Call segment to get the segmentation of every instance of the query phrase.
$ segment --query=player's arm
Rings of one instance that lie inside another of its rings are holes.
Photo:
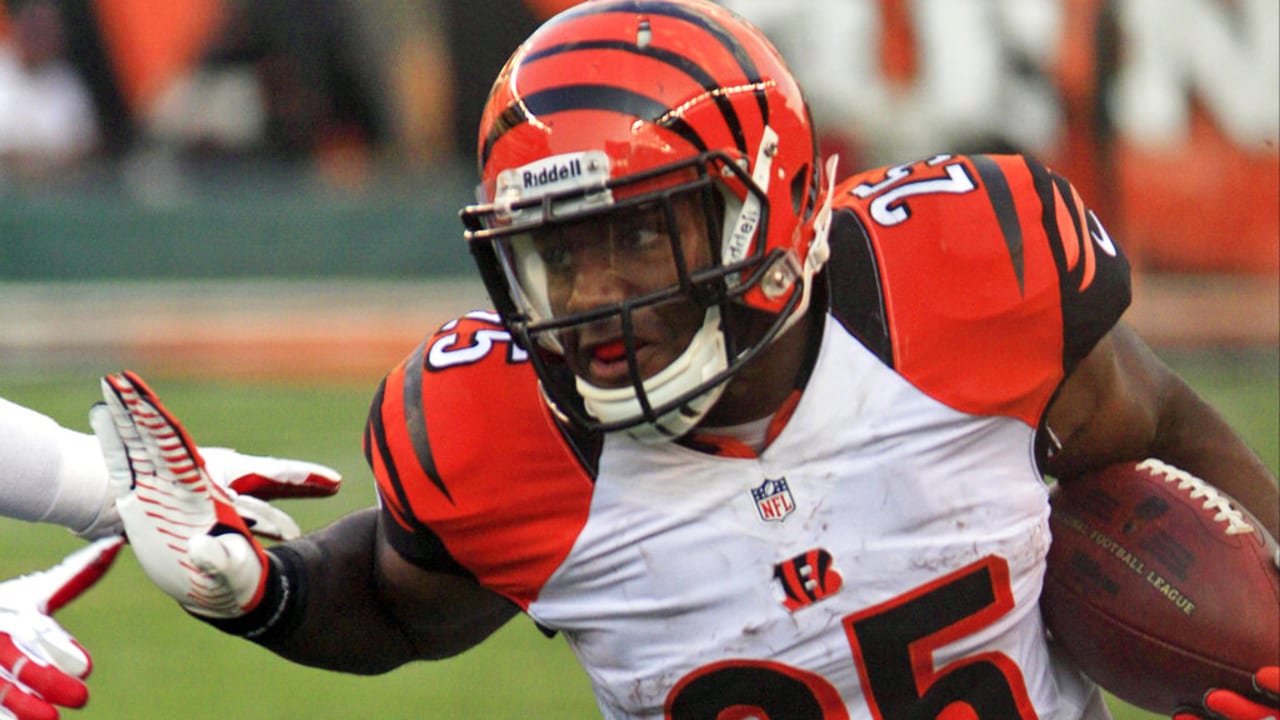
[[[1134,331],[1119,324],[1098,343],[1065,382],[1048,412],[1047,423],[1062,446],[1050,459],[1047,471],[1063,480],[1115,462],[1156,457],[1199,476],[1237,499],[1275,536],[1280,518],[1280,495],[1275,478],[1222,417],[1152,353]],[[1252,696],[1221,689],[1207,688],[1200,706],[1180,708],[1174,720],[1261,720],[1274,716],[1280,695],[1280,667],[1259,668]]]
[[[449,657],[476,645],[517,613],[516,605],[465,577],[424,570],[404,560],[387,542],[379,526],[379,512],[372,508],[353,513],[324,529],[268,550],[274,569],[291,588],[292,597],[283,602],[269,591],[263,605],[238,620],[214,622],[229,632],[253,635],[254,626],[276,619],[269,630],[251,638],[280,655],[301,664],[366,675],[384,672],[411,661]]]
[[[413,660],[443,657],[461,652],[493,632],[515,613],[515,605],[466,578],[422,570],[401,559],[383,538],[376,508],[354,513],[320,531],[266,550],[256,539],[222,487],[210,479],[203,456],[183,428],[141,380],[128,372],[104,379],[105,421],[94,424],[105,449],[123,444],[124,453],[106,453],[114,472],[130,475],[133,491],[117,505],[132,548],[148,578],[190,612],[227,632],[253,640],[298,663],[359,674],[381,673]]]
[[[1155,457],[1199,476],[1229,494],[1255,515],[1274,536],[1280,533],[1280,496],[1275,479],[1224,418],[1169,369],[1128,326],[1119,324],[1106,335],[1067,378],[1047,413],[1047,424],[1062,448],[1050,458],[1045,471],[1061,479],[1116,462]]]

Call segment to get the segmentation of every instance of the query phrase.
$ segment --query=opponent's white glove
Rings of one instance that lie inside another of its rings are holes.
[[[301,534],[298,526],[288,514],[264,501],[283,498],[311,498],[332,496],[340,489],[341,477],[337,471],[323,465],[297,460],[242,454],[228,448],[202,448],[208,475],[227,495],[255,534],[272,539],[291,539]],[[98,439],[108,472],[108,488],[103,508],[95,522],[78,534],[88,539],[121,533],[123,528],[115,502],[129,493],[134,483],[125,446],[113,432],[103,432],[115,424],[106,405],[98,404],[90,409],[90,423]],[[147,388],[136,374],[126,371],[122,376],[132,378],[143,388]]]
[[[179,422],[164,408],[151,390],[133,372],[104,377],[102,383],[108,422],[96,421],[93,426],[106,452],[124,448],[124,464],[131,476],[133,491],[116,502],[125,533],[143,570],[157,586],[193,613],[212,618],[238,617],[257,605],[263,593],[268,558],[228,492],[211,479],[204,459]],[[108,464],[122,465],[121,459],[108,457]]]
[[[123,542],[121,537],[101,539],[73,553],[53,568],[0,583],[0,720],[55,720],[58,716],[57,706],[76,708],[83,706],[87,700],[87,689],[82,680],[90,673],[92,663],[85,649],[50,616],[92,586],[111,566]]]

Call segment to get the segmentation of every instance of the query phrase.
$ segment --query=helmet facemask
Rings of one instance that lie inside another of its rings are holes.
[[[483,189],[479,204],[462,211],[470,246],[493,301],[517,342],[529,351],[552,410],[580,429],[662,438],[682,435],[707,417],[732,423],[738,414],[768,411],[736,393],[708,416],[726,382],[805,315],[811,279],[824,259],[830,185],[823,182],[814,129],[803,94],[777,51],[758,30],[719,5],[703,0],[596,0],[565,11],[543,25],[517,49],[495,81],[479,125],[477,157]],[[615,297],[599,292],[592,303],[557,300],[553,271],[557,232],[583,240],[559,248],[615,256],[612,234],[633,213],[660,228],[666,254],[625,273],[599,272],[629,281]],[[761,378],[782,383],[763,363]]]
[[[552,409],[579,427],[606,432],[623,429],[641,440],[663,440],[683,435],[695,426],[715,403],[729,378],[772,340],[779,328],[761,328],[759,322],[738,322],[752,312],[734,301],[789,263],[782,250],[767,256],[758,249],[726,265],[721,260],[740,222],[744,203],[752,208],[755,232],[763,233],[768,225],[767,203],[751,178],[728,156],[714,152],[628,177],[609,180],[607,156],[586,154],[516,171],[527,180],[567,173],[545,172],[546,168],[568,168],[569,177],[549,180],[529,194],[503,182],[489,190],[496,200],[463,211],[470,241],[490,293],[518,342],[529,351]]]

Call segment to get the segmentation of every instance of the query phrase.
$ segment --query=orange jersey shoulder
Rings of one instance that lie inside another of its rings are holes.
[[[1129,268],[1126,260],[1068,181],[1026,156],[938,156],[919,162],[869,171],[847,179],[836,190],[830,277],[833,311],[860,339],[921,390],[957,409],[978,414],[1005,414],[1035,425],[1061,381],[1116,322],[1129,302]]]
[[[591,465],[564,437],[542,400],[531,364],[491,313],[471,313],[434,333],[386,377],[373,401],[365,435],[365,452],[376,478],[392,544],[406,558],[427,568],[468,574],[525,608],[568,552],[586,518],[593,485]]]

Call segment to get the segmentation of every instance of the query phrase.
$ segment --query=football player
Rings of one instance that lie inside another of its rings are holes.
[[[592,0],[549,20],[517,50],[495,83],[479,128],[480,203],[462,212],[468,241],[497,311],[472,313],[442,326],[392,371],[375,395],[364,440],[381,503],[302,539],[262,549],[213,487],[200,493],[200,451],[148,388],[127,372],[103,380],[118,433],[156,462],[120,511],[139,560],[152,579],[193,613],[300,663],[368,674],[462,652],[523,611],[548,633],[563,633],[591,680],[600,710],[608,718],[772,717],[875,718],[933,717],[959,702],[983,718],[1106,718],[1100,692],[1048,644],[1037,607],[1049,541],[1046,473],[1063,481],[1107,464],[1155,456],[1215,483],[1276,529],[1277,481],[1227,424],[1119,321],[1130,299],[1126,256],[1068,180],[1028,156],[937,156],[835,180],[836,164],[820,160],[802,92],[769,42],[740,18],[704,0]],[[182,514],[146,513],[153,486],[177,493]]]
[[[94,436],[64,428],[47,416],[0,398],[0,515],[23,520],[59,524],[94,542],[75,552],[56,567],[0,583],[0,720],[41,720],[57,717],[56,707],[80,707],[88,700],[84,679],[91,669],[90,657],[83,647],[50,616],[90,587],[109,569],[123,542],[122,527],[114,501],[131,490],[130,474],[107,475],[103,448]],[[340,475],[330,468],[306,462],[245,455],[223,448],[208,450],[212,478],[226,488],[238,515],[243,515],[257,534],[275,538],[296,537],[300,532],[291,517],[262,500],[280,497],[318,497],[334,494],[340,486]],[[106,449],[118,462],[126,463],[123,443]],[[111,419],[98,410],[94,422]]]

